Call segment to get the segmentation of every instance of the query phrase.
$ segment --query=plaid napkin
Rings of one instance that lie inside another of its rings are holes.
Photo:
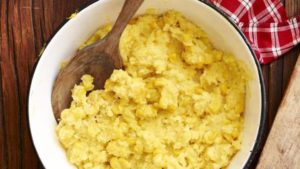
[[[240,28],[244,33],[251,45],[257,56],[260,63],[265,64],[269,63],[288,51],[300,42],[300,17],[288,18],[286,12],[282,3],[280,0],[210,0],[210,2],[227,14]]]

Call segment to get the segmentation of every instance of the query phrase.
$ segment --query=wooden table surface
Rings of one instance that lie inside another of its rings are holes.
[[[65,19],[76,10],[94,0],[0,0],[1,29],[0,38],[1,43],[0,56],[0,153],[0,169],[38,169],[43,167],[37,156],[31,140],[27,118],[27,99],[28,89],[33,68],[33,66],[38,58],[39,53],[43,46],[58,28],[63,24]],[[278,60],[268,65],[262,66],[264,78],[266,86],[268,102],[268,107],[267,130],[269,131],[275,116],[278,107],[282,98],[298,55],[300,52],[300,47],[298,46]],[[285,0],[284,3],[289,16],[293,16],[300,15],[300,0]]]

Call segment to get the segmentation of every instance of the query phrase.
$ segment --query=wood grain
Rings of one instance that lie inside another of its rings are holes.
[[[38,169],[43,167],[38,158],[33,147],[30,137],[27,120],[27,93],[33,66],[37,59],[40,52],[44,45],[49,39],[64,22],[66,18],[82,6],[96,0],[0,0],[0,41],[1,45],[0,52],[0,169]],[[299,46],[277,61],[269,65],[263,66],[263,72],[269,100],[268,105],[269,109],[268,114],[268,128],[270,128],[277,111],[279,104],[288,82],[299,52],[300,48]],[[300,0],[285,0],[285,5],[289,16],[300,15]]]
[[[300,54],[300,48],[298,44],[298,47],[295,48],[286,54],[285,54],[283,62],[283,90],[285,90],[287,86],[291,74],[297,59],[299,52]],[[290,17],[296,16],[300,16],[300,1],[298,0],[286,0],[285,5],[285,7],[287,11],[287,15]]]
[[[283,77],[282,73],[283,67],[283,58],[281,58],[276,61],[272,62],[269,66],[270,71],[269,69],[268,89],[268,97],[267,97],[269,102],[268,113],[268,122],[269,126],[272,126],[273,121],[282,97],[282,83]]]
[[[299,58],[292,76],[284,98],[281,104],[266,143],[258,164],[257,169],[298,169],[300,165],[300,103],[299,105],[300,99],[300,56]]]
[[[64,20],[83,4],[89,2],[88,0],[75,0],[71,3],[67,0],[1,0],[1,61],[0,65],[1,75],[1,101],[0,132],[1,136],[0,143],[0,169],[29,169],[42,168],[32,144],[28,127],[27,118],[27,93],[33,66],[43,45],[60,25],[62,24]]]

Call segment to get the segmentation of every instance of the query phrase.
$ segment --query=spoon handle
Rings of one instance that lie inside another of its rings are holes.
[[[112,29],[106,37],[106,43],[107,45],[105,49],[104,49],[106,53],[107,53],[111,56],[114,61],[115,67],[116,69],[120,69],[123,68],[123,64],[122,59],[119,53],[119,43],[122,33],[131,19],[144,1],[145,0],[125,0],[125,2],[121,11]]]
[[[113,38],[113,40],[117,40],[119,41],[120,36],[121,38],[122,33],[131,19],[139,8],[143,2],[145,0],[125,0],[125,2],[121,11],[111,31],[110,32],[110,38]]]

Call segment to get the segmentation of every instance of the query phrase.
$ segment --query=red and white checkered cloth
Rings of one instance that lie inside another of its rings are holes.
[[[227,14],[240,28],[244,33],[251,45],[257,56],[260,63],[265,64],[269,63],[277,58],[291,49],[300,42],[300,16],[293,18],[288,18],[286,12],[282,3],[280,0],[210,0],[210,2]]]

